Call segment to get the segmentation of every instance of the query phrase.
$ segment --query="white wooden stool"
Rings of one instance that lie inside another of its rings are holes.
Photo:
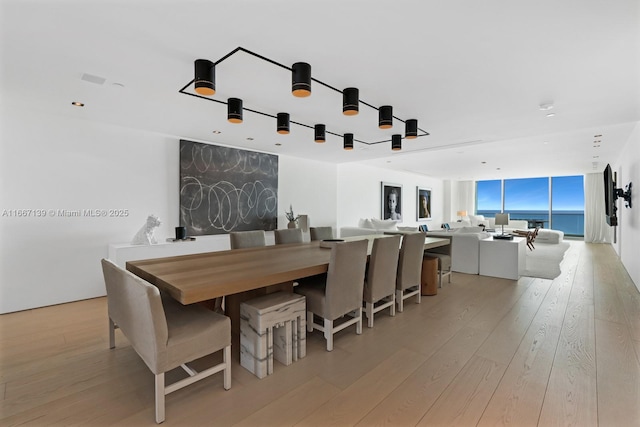
[[[286,365],[290,365],[294,361],[306,356],[306,308],[304,296],[286,292],[277,292],[252,299],[241,304],[240,311],[241,324],[240,329],[241,336],[240,361],[242,366],[253,373],[259,378],[263,378],[273,372],[273,358]]]

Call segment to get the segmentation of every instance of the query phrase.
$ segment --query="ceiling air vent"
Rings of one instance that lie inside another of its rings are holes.
[[[106,80],[106,78],[85,73],[82,74],[81,80],[100,85],[104,84]]]

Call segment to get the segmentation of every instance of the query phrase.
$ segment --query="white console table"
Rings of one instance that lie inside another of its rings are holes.
[[[502,240],[490,238],[480,240],[479,255],[479,274],[482,275],[517,280],[526,267],[526,238],[518,237],[514,237],[513,240]]]
[[[217,251],[229,249],[229,235],[212,236],[197,237],[195,241],[162,242],[152,245],[132,245],[128,243],[113,244],[109,244],[108,251],[108,255],[109,259],[120,267],[124,268],[127,261],[175,256]]]
[[[218,234],[220,235],[202,236],[197,236],[195,241],[178,241],[174,242],[160,241],[159,243],[151,245],[132,245],[129,243],[123,243],[109,244],[108,251],[108,258],[120,267],[125,268],[126,261],[158,258],[193,254],[198,253],[212,252],[230,249],[230,242],[228,234]],[[274,245],[274,232],[266,231],[266,241],[267,245]]]

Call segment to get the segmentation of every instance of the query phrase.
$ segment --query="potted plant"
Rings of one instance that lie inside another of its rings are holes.
[[[288,221],[288,228],[297,228],[297,222],[299,218],[299,216],[300,215],[296,216],[293,211],[292,206],[291,204],[290,207],[289,211],[285,211],[285,215]]]

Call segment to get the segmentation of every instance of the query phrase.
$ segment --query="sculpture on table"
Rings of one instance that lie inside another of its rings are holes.
[[[133,245],[146,245],[157,244],[157,240],[154,236],[155,229],[161,225],[161,222],[156,215],[150,214],[147,219],[146,222],[136,234],[133,239],[131,243]]]

